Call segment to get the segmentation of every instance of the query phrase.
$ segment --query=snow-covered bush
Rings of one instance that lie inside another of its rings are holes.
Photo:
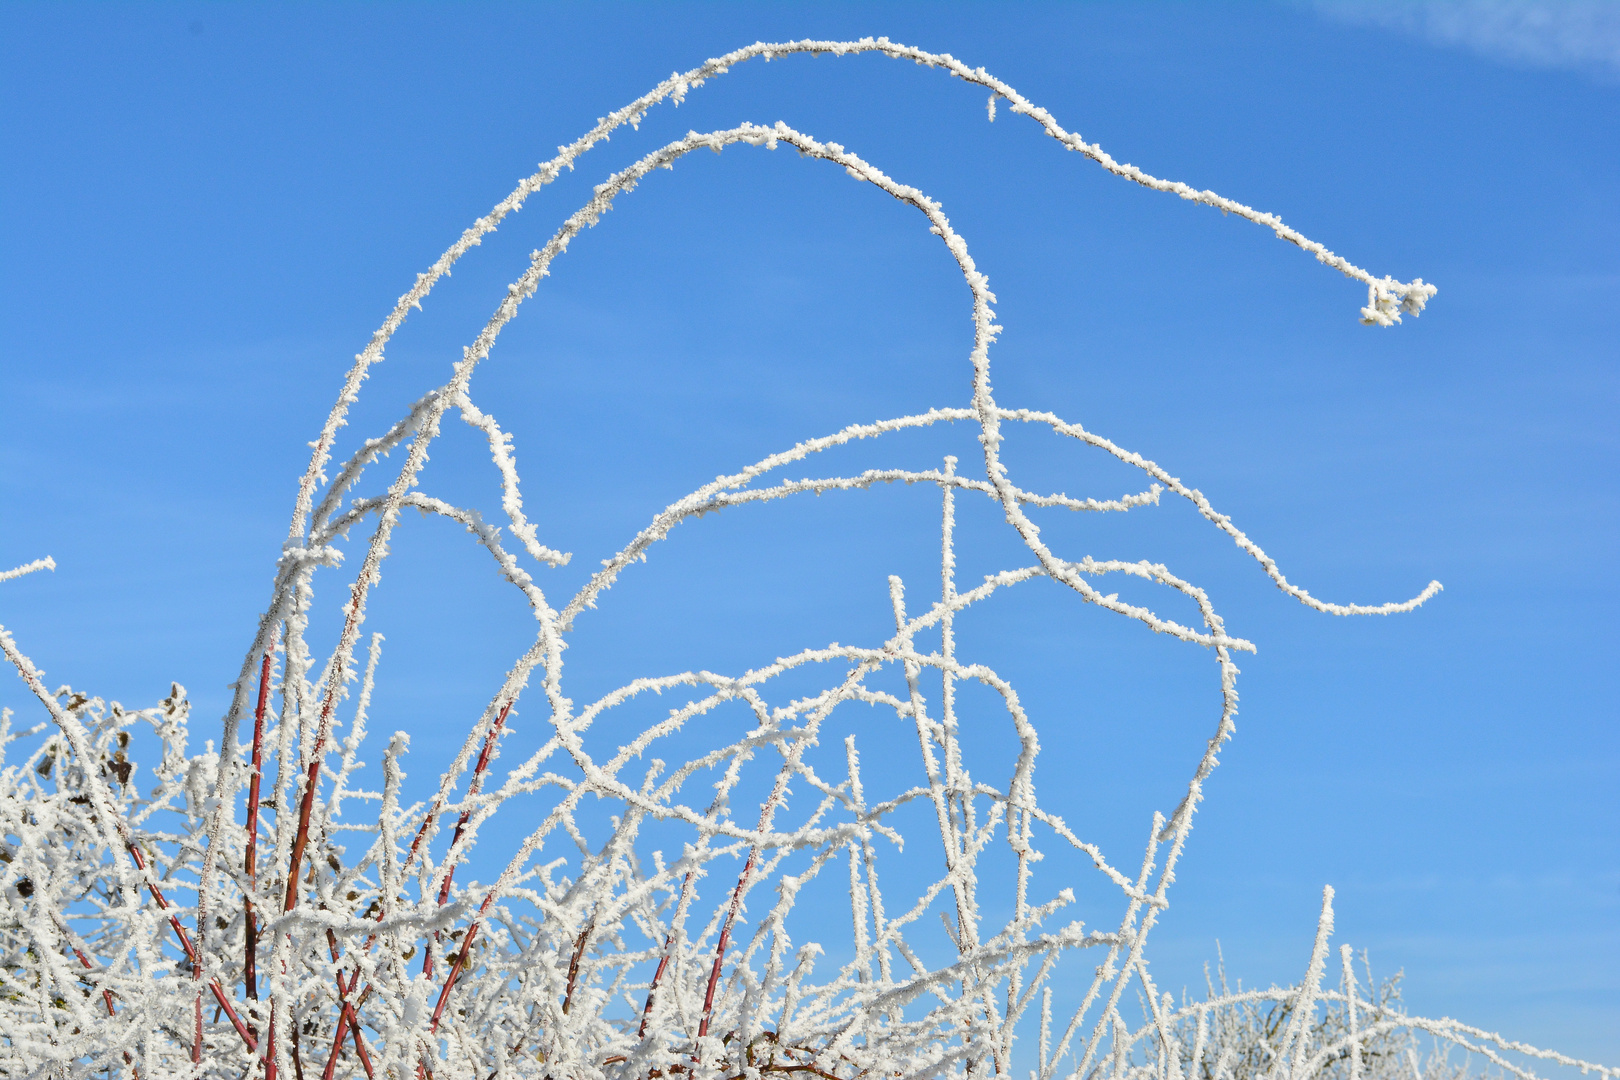
[[[1370,275],[1265,212],[1119,164],[981,68],[881,40],[757,44],[668,79],[544,163],[421,275],[357,359],[314,446],[266,611],[253,634],[217,744],[189,749],[184,690],[140,713],[46,684],[7,633],[0,643],[53,721],[20,734],[32,749],[0,771],[0,853],[6,912],[0,939],[0,1075],[523,1077],[930,1077],[1005,1074],[1169,1080],[1444,1075],[1444,1059],[1420,1064],[1412,1036],[1423,1031],[1526,1077],[1523,1055],[1570,1063],[1453,1022],[1406,1017],[1387,988],[1359,985],[1345,947],[1338,982],[1329,976],[1330,891],[1301,984],[1177,1003],[1151,979],[1145,951],[1236,709],[1236,654],[1253,646],[1230,634],[1205,593],[1161,564],[1067,556],[1042,541],[1036,514],[1127,513],[1179,496],[1250,556],[1280,590],[1324,614],[1407,612],[1439,592],[1435,582],[1407,602],[1347,606],[1312,598],[1202,495],[1145,458],[1056,415],[998,404],[990,383],[994,296],[939,204],[845,149],[779,123],[688,134],[608,177],[533,258],[451,374],[328,475],[332,447],[367,374],[400,324],[464,253],[611,132],[748,60],[798,53],[873,53],[926,65],[976,86],[1071,150],[1122,178],[1257,222],[1368,288],[1362,321],[1387,327],[1421,311],[1435,287]],[[472,374],[556,258],[622,194],[695,149],[792,147],[909,206],[960,267],[972,313],[970,400],[805,441],[706,485],[662,509],[574,595],[559,602],[545,591],[543,569],[567,562],[525,516],[511,437],[471,397]],[[583,706],[570,698],[563,651],[575,621],[676,525],[719,508],[900,481],[939,489],[939,582],[889,582],[893,635],[856,644],[812,643],[746,672],[647,675]],[[1078,834],[1037,798],[1038,726],[1007,679],[956,651],[955,625],[971,605],[1044,577],[1087,602],[1208,652],[1220,703],[1171,814],[1153,816],[1139,864],[1121,862]],[[536,627],[424,805],[402,800],[403,733],[381,747],[380,782],[366,788],[367,717],[383,642],[364,633],[368,597],[405,508],[458,521],[530,607]],[[1022,488],[999,452],[1006,428],[1033,425],[1141,471],[1142,490],[1077,497]],[[503,526],[419,489],[428,447],[451,412],[483,433],[502,487]],[[859,440],[950,422],[976,427],[983,462],[833,475],[813,472],[818,453]],[[990,499],[1028,557],[976,583],[957,580],[955,513],[961,499]],[[349,532],[367,527],[330,654],[311,653],[317,572],[341,568]],[[874,708],[910,732],[909,764],[863,773],[861,753]],[[1074,885],[1033,871],[1054,852],[1082,859],[1116,902],[1082,913]],[[682,702],[621,745],[600,732],[613,711],[668,691]],[[801,900],[836,884],[848,901],[848,935],[814,941]],[[548,729],[540,749],[508,769],[496,767],[503,734],[520,703]],[[1183,624],[1106,590],[1110,575],[1156,584],[1197,617]],[[1005,761],[963,755],[964,727],[995,724],[1015,749]],[[456,877],[481,833],[509,860],[492,882]],[[958,688],[973,682],[1000,695],[1000,715],[959,708]],[[396,449],[404,462],[386,486],[364,487],[368,469]],[[745,724],[696,723],[723,713]]]

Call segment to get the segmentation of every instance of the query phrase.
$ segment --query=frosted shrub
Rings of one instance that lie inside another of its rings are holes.
[[[1442,1077],[1414,1055],[1421,1031],[1528,1078],[1525,1057],[1572,1063],[1455,1023],[1406,1017],[1391,994],[1358,984],[1345,947],[1340,978],[1329,977],[1330,892],[1301,984],[1175,1003],[1150,977],[1145,950],[1236,709],[1234,655],[1253,646],[1230,634],[1203,590],[1156,563],[1069,557],[1043,542],[1035,514],[1136,512],[1178,496],[1250,556],[1280,590],[1324,614],[1405,613],[1439,592],[1367,607],[1315,599],[1200,494],[1149,460],[1057,415],[998,404],[990,380],[994,296],[939,204],[843,148],[778,123],[687,134],[607,178],[537,253],[443,383],[328,473],[335,437],[390,337],[461,255],[614,130],[753,58],[870,52],[939,69],[988,93],[991,120],[1000,104],[1111,173],[1260,224],[1368,288],[1362,321],[1387,327],[1421,311],[1435,287],[1370,275],[1265,212],[1121,165],[982,69],[884,40],[754,45],[668,79],[544,163],[421,275],[357,359],[315,444],[265,613],[253,634],[217,744],[189,749],[184,691],[138,713],[46,683],[5,632],[0,643],[52,721],[3,740],[30,739],[0,771],[4,898],[0,1074],[249,1077],[721,1077],[922,1078],[1003,1075],[1096,1078]],[[703,486],[660,511],[571,598],[547,594],[543,570],[568,561],[525,516],[512,439],[472,398],[472,375],[558,256],[622,194],[695,149],[792,147],[813,167],[834,166],[911,208],[960,268],[973,316],[970,400],[805,441]],[[939,580],[888,583],[893,634],[857,644],[813,644],[743,672],[647,675],[583,705],[570,697],[563,649],[576,620],[676,525],[719,508],[900,481],[938,488]],[[971,606],[1044,577],[1095,605],[1207,653],[1222,703],[1170,815],[1153,815],[1139,861],[1122,862],[1074,831],[1037,798],[1038,723],[1002,675],[957,653],[955,627]],[[368,715],[382,638],[363,634],[370,590],[406,508],[458,521],[533,611],[535,635],[491,692],[425,805],[401,800],[406,735],[368,743]],[[1042,429],[1139,470],[1141,490],[1081,497],[1025,489],[1001,459],[1003,432],[1014,425]],[[503,489],[504,524],[431,495],[417,484],[430,445],[452,413],[482,433]],[[823,450],[945,422],[976,426],[982,461],[831,476],[814,468]],[[1022,563],[970,583],[956,577],[956,505],[989,499],[1028,553]],[[317,577],[346,563],[349,579],[334,651],[317,657],[310,646]],[[1080,858],[1117,902],[1081,913],[1073,882],[1034,878],[1034,864],[1052,852]],[[860,754],[875,709],[902,724],[915,757],[865,775]],[[600,733],[598,721],[665,691],[679,704],[621,744]],[[1120,599],[1107,582],[1123,576],[1154,584],[1198,616],[1186,624]],[[801,897],[847,895],[848,933],[813,941]],[[540,748],[509,767],[497,760],[508,720],[520,706],[543,728]],[[481,884],[457,872],[498,815],[504,869]],[[963,756],[964,725],[1000,725],[1016,750],[1006,761]],[[999,715],[959,707],[958,689],[976,682],[1000,697]],[[369,468],[395,449],[404,461],[387,485],[366,486]]]

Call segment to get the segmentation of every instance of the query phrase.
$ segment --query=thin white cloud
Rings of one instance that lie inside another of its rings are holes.
[[[1620,80],[1620,0],[1380,0],[1317,0],[1315,7],[1323,15],[1343,21],[1377,25],[1424,37],[1437,44],[1461,47],[1498,60],[1526,66],[1574,69],[1611,81]]]

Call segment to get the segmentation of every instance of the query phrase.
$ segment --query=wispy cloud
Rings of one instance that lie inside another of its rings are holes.
[[[1381,0],[1317,0],[1314,6],[1322,15],[1343,21],[1377,25],[1424,37],[1438,44],[1461,47],[1505,62],[1528,66],[1573,69],[1610,81],[1620,81],[1620,0]]]

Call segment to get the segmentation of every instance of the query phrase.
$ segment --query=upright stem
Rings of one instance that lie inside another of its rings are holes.
[[[430,1032],[436,1032],[453,987],[460,973],[468,965],[471,947],[480,925],[480,921],[494,900],[495,893],[492,889],[486,896],[479,909],[478,915],[470,922],[457,956],[452,965],[438,999],[430,1024]],[[511,706],[509,701],[503,708],[486,739],[469,786],[469,796],[477,791],[480,777],[487,766],[493,744]],[[454,836],[458,840],[470,813],[470,809],[463,813]],[[447,894],[449,878],[447,871],[445,888],[441,889],[440,901],[442,905]],[[425,1071],[425,1064],[418,1071]]]
[[[942,486],[941,569],[941,625],[942,720],[940,729],[946,788],[946,805],[955,823],[946,835],[951,846],[948,867],[954,868],[955,861],[963,857],[968,843],[967,793],[963,790],[961,752],[956,736],[954,661],[954,614],[958,595],[955,583],[956,560],[954,550],[955,485],[949,479]],[[957,941],[959,952],[964,955],[977,945],[977,926],[972,914],[972,898],[959,880],[952,885],[957,908]],[[944,458],[944,476],[955,478],[957,459],[949,455]]]
[[[342,1009],[337,1025],[333,1049],[328,1058],[323,1074],[323,1080],[332,1080],[338,1055],[346,1034],[352,1032],[356,1052],[368,1077],[374,1077],[373,1068],[359,1028],[359,1023],[352,1004],[346,999],[358,980],[359,975],[357,971],[352,980],[346,979],[343,971],[339,970],[334,973]],[[340,960],[340,954],[335,933],[329,926],[326,931],[330,957],[335,965]]]
[[[196,994],[194,1001],[194,1037],[191,1058],[193,1065],[200,1065],[202,1057],[203,1025],[202,1010],[202,995],[200,991]],[[200,967],[194,967],[194,979],[200,978]]]
[[[752,845],[735,889],[719,935],[715,956],[706,988],[703,1011],[698,1033],[699,1038],[707,1036],[710,1024],[714,997],[717,988],[731,929],[737,917],[755,865],[759,857],[762,841],[756,840]],[[785,798],[790,777],[798,767],[806,744],[804,740],[797,740],[777,774],[773,788],[762,805],[757,832],[762,837],[772,824],[775,812]],[[851,672],[845,684],[846,689],[871,669],[861,666]]]
[[[751,849],[733,894],[718,940],[714,959],[706,988],[702,1016],[698,1032],[700,1038],[708,1034],[714,997],[722,969],[724,956],[729,942],[730,930],[740,908],[743,893],[751,876],[756,858],[757,847]]]
[[[595,916],[594,911],[591,917],[578,936],[572,953],[568,971],[566,991],[562,1011],[565,1016],[570,1012],[572,1000],[576,987],[581,962],[590,936],[594,928]]]
[[[300,803],[298,824],[293,841],[283,912],[292,913],[298,902],[299,872],[309,839],[309,829],[324,751],[341,682],[343,665],[338,658],[350,656],[361,619],[369,568],[351,588],[351,598],[338,650],[334,655],[334,669],[325,692],[306,771],[304,788]]]
[[[323,1072],[323,1080],[332,1080],[337,1060],[345,1037],[351,1035],[359,1058],[369,1080],[374,1077],[373,1067],[361,1033],[355,1009],[357,1004],[362,1004],[371,987],[361,994],[354,1004],[349,1003],[346,996],[358,984],[359,972],[355,973],[352,979],[346,981],[343,971],[338,971],[335,976],[342,1004],[342,1011],[337,1024],[333,1045]]]
[[[85,969],[94,971],[94,965],[81,949],[70,943],[70,948]],[[111,991],[103,987],[102,994],[104,1003],[109,1017],[116,1015]],[[138,1070],[134,1070],[133,1061],[131,1054],[126,1049],[123,1053],[123,1058],[126,1064],[130,1065],[136,1077],[139,1075]]]
[[[311,751],[309,763],[306,772],[304,789],[300,802],[299,816],[290,858],[283,912],[292,912],[298,903],[299,872],[308,844],[310,823],[326,737],[326,729],[333,703],[329,695],[323,706],[320,724]]]
[[[276,1021],[274,1000],[272,998],[266,1041],[266,1052],[264,1057],[265,1069],[265,1080],[276,1080],[278,1073],[276,1047]]]
[[[669,950],[674,934],[666,935],[665,951],[659,962],[649,986],[647,996],[638,1030],[638,1039],[644,1038],[654,1002],[655,995],[659,984],[666,971],[671,958]]]
[[[511,706],[509,701],[501,710],[487,734],[469,784],[469,798],[481,791],[481,778],[489,763],[494,745],[499,736]],[[462,812],[452,838],[451,850],[460,841],[472,811],[470,807]],[[454,868],[453,864],[447,870],[437,899],[440,907],[448,900]]]
[[[304,789],[300,803],[298,824],[289,861],[283,911],[288,914],[296,908],[299,896],[299,872],[308,844],[310,823],[326,739],[335,702],[336,688],[329,685],[323,704],[306,772]],[[352,642],[352,634],[357,623],[360,600],[359,586],[356,586],[343,636],[344,642]],[[275,1025],[274,1009],[272,1004],[269,1037],[271,1051],[266,1057],[266,1080],[276,1080],[274,1045]],[[292,1028],[292,1041],[295,1071],[299,1080],[303,1080],[297,1027],[295,1022]]]
[[[252,898],[256,888],[256,850],[262,774],[262,746],[270,683],[272,655],[267,649],[261,667],[261,678],[255,715],[247,811],[247,835],[244,860],[244,873],[247,886],[244,901],[245,943],[244,978],[246,997],[258,1000],[256,970],[257,928]]]
[[[147,888],[161,909],[168,915],[171,926],[179,940],[187,960],[192,966],[194,971],[200,970],[201,958],[173,910],[157,885],[147,876]],[[257,1041],[248,1030],[217,980],[210,980],[209,987],[219,1006],[229,1018],[251,1052],[257,1048]],[[132,843],[127,847],[139,871],[146,872],[146,861],[138,846]]]
[[[480,925],[480,920],[493,901],[495,894],[493,889],[486,897],[479,910],[479,916],[470,923],[457,956],[451,965],[431,1019],[430,1032],[436,1032],[452,989],[460,972],[467,966],[471,947]]]
[[[654,1002],[656,992],[670,962],[673,931],[666,936],[664,951],[649,986],[647,996],[637,1034],[638,1039],[644,1038]],[[691,880],[692,872],[688,871],[683,878],[681,890],[681,902],[677,906],[677,913],[683,908]]]
[[[369,1078],[373,1073],[361,1037],[355,1006],[348,1001],[349,995],[358,984],[360,972],[356,971],[346,985],[342,972],[336,975],[341,1009],[333,1045],[323,1073],[323,1080],[331,1080],[344,1037],[352,1029],[356,1048]],[[509,700],[501,709],[486,738],[469,784],[469,796],[480,791],[482,777],[488,766],[495,743],[513,704]],[[433,1017],[435,1031],[446,1000],[478,926],[475,921],[463,943],[463,949],[448,977]],[[431,809],[424,819],[409,849],[405,863],[407,867],[413,861],[434,818]],[[451,850],[462,837],[471,812],[470,808],[462,813],[452,839]],[[441,906],[448,900],[453,864],[447,871],[437,900]],[[432,976],[431,949],[425,949],[424,974]],[[379,902],[376,918],[379,922],[385,915],[386,907]],[[357,999],[362,1003],[372,988],[369,983]],[[336,961],[336,941],[329,940]],[[367,949],[376,938],[374,933],[365,945]]]
[[[476,795],[481,788],[481,778],[488,765],[494,745],[504,724],[512,703],[508,702],[502,708],[487,734],[469,784],[468,797]],[[438,905],[443,906],[448,900],[455,868],[453,862],[446,870],[437,898]],[[462,836],[472,811],[470,807],[462,812],[454,832],[450,849],[454,851]],[[423,974],[432,977],[432,949],[425,949]],[[439,934],[435,931],[435,941],[440,940]]]

